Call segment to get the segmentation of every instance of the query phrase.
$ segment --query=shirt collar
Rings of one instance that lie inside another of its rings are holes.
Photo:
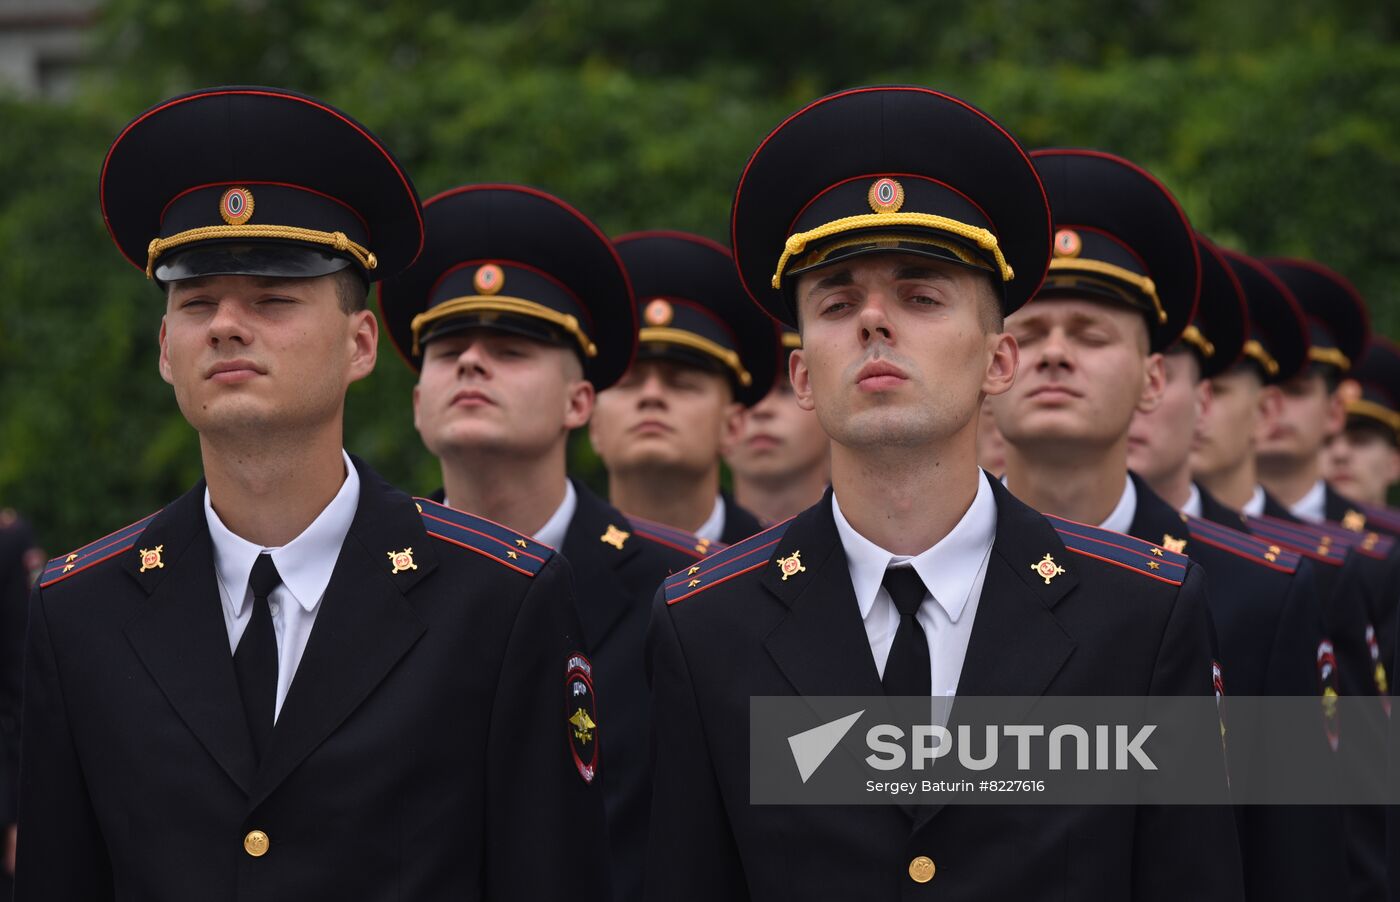
[[[1321,523],[1325,520],[1326,500],[1326,492],[1325,483],[1319,479],[1310,490],[1296,503],[1289,508],[1290,512],[1296,517],[1304,521],[1315,524]]]
[[[565,480],[566,492],[563,501],[547,521],[533,536],[537,542],[555,549],[562,547],[569,526],[577,508],[578,496],[573,484],[570,480]]]
[[[1098,527],[1122,534],[1127,534],[1131,528],[1136,511],[1137,495],[1135,487],[1130,476],[1125,476],[1125,487],[1116,506],[1109,516]]]
[[[1242,507],[1242,513],[1248,516],[1255,517],[1261,516],[1264,512],[1266,503],[1266,493],[1262,486],[1256,485],[1250,498]]]
[[[719,542],[723,534],[725,523],[725,507],[722,495],[716,495],[715,506],[707,519],[694,533],[697,537],[707,539],[711,542]]]
[[[833,516],[847,559],[852,582],[862,619],[868,618],[881,586],[885,572],[891,563],[910,562],[936,601],[954,623],[960,617],[985,557],[995,538],[997,517],[996,502],[987,478],[979,470],[978,489],[972,503],[954,528],[938,543],[916,556],[896,555],[880,547],[857,532],[844,517],[834,492],[832,499]]]
[[[325,591],[358,507],[360,481],[357,471],[348,455],[341,450],[346,475],[339,492],[304,531],[284,546],[269,549],[250,542],[235,534],[224,525],[213,508],[207,487],[204,496],[205,515],[212,541],[216,572],[226,591],[226,601],[235,617],[241,613],[248,600],[248,583],[252,567],[260,553],[269,551],[285,587],[306,612],[315,609]]]
[[[1180,509],[1181,512],[1193,518],[1201,519],[1203,515],[1203,507],[1201,494],[1198,488],[1193,482],[1190,486],[1190,493],[1187,500]]]

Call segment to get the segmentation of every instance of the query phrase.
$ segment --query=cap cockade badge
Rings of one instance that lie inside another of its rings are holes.
[[[220,215],[226,223],[233,226],[242,225],[249,221],[254,211],[254,200],[251,191],[243,187],[233,187],[224,192],[220,201]]]
[[[896,179],[885,177],[875,181],[869,190],[867,199],[872,210],[877,213],[891,213],[898,212],[901,208],[905,198],[905,193],[901,184]]]
[[[643,311],[643,319],[648,326],[663,327],[671,323],[674,315],[673,307],[666,299],[656,298],[647,303]]]
[[[500,266],[488,263],[478,269],[473,278],[474,287],[480,295],[494,295],[503,289],[504,281],[504,275]]]
[[[777,564],[782,574],[782,581],[786,582],[788,578],[802,572],[805,572],[805,568],[800,559],[800,549],[788,556],[778,560]]]
[[[392,566],[391,574],[397,574],[400,572],[410,570],[416,570],[417,566],[413,558],[413,550],[411,547],[398,551],[391,551],[386,553],[389,558]]]
[[[1039,576],[1043,578],[1045,584],[1049,585],[1054,578],[1067,572],[1063,567],[1056,564],[1051,554],[1047,553],[1042,560],[1031,565],[1031,569]]]
[[[1082,239],[1076,231],[1069,229],[1059,229],[1054,236],[1054,256],[1073,258],[1078,257],[1082,249]]]

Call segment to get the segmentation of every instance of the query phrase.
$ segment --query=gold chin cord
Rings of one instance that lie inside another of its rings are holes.
[[[324,245],[342,253],[349,253],[367,272],[377,268],[377,257],[365,247],[351,240],[342,232],[326,232],[298,227],[271,225],[214,225],[187,230],[168,237],[154,239],[148,244],[147,279],[153,278],[155,261],[165,252],[184,245],[202,241],[226,239],[267,239],[296,241]]]

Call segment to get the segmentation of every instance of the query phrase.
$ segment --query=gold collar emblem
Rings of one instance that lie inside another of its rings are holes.
[[[1054,578],[1065,573],[1066,569],[1055,562],[1051,554],[1046,553],[1041,561],[1031,564],[1031,569],[1039,576],[1043,578],[1045,584],[1049,585]]]
[[[614,525],[610,524],[607,528],[606,532],[600,537],[600,541],[604,543],[612,546],[617,550],[622,550],[625,542],[630,536],[629,532],[621,530]]]
[[[413,558],[413,549],[410,547],[396,552],[392,551],[386,553],[391,560],[392,569],[391,574],[396,574],[400,572],[412,569],[416,570],[417,566]]]
[[[805,571],[805,567],[800,560],[800,550],[794,552],[790,555],[777,561],[784,583],[790,577]]]
[[[1164,534],[1162,545],[1168,550],[1179,554],[1184,552],[1187,545],[1187,540],[1177,538],[1169,534]]]
[[[164,568],[164,564],[162,560],[163,544],[161,544],[152,549],[140,549],[139,553],[139,557],[141,564],[139,572],[143,573],[149,570],[160,568]]]

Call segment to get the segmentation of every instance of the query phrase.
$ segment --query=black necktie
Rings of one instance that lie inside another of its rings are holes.
[[[888,696],[931,696],[931,674],[930,653],[926,636],[916,616],[927,593],[923,582],[912,566],[887,569],[883,582],[901,616],[885,667],[882,683]]]
[[[267,749],[273,729],[278,675],[278,651],[268,596],[282,582],[270,554],[261,553],[250,572],[249,584],[254,596],[252,614],[234,655],[234,666],[256,756],[260,763]]]

